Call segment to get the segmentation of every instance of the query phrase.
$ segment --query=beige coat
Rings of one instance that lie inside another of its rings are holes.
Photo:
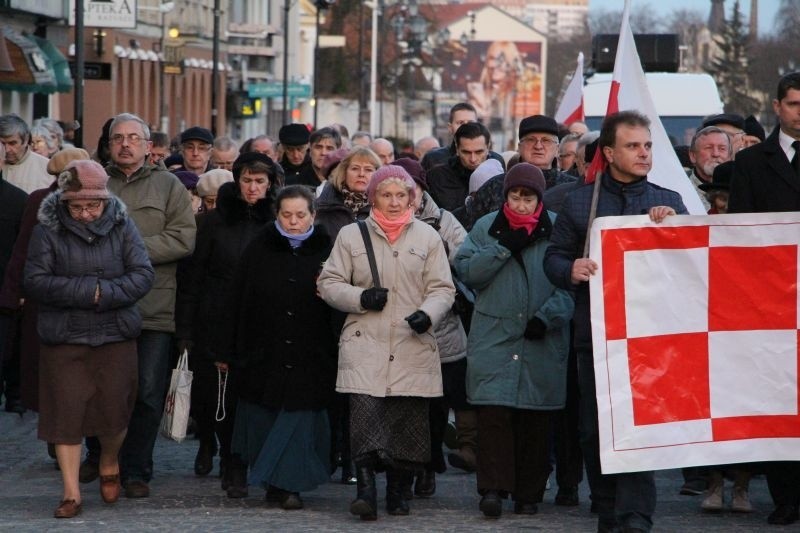
[[[339,342],[339,359],[336,391],[346,393],[365,394],[376,397],[399,396],[435,397],[443,395],[439,354],[433,330],[451,308],[455,292],[447,258],[441,238],[433,228],[418,220],[411,221],[394,244],[390,245],[384,233],[370,216],[367,221],[375,253],[381,285],[389,289],[387,304],[382,311],[367,311],[360,304],[361,293],[373,283],[364,243],[357,224],[346,225],[338,235],[331,254],[318,279],[318,291],[329,305],[349,314],[343,327]],[[434,327],[421,334],[415,333],[404,319],[417,310],[424,310],[432,320]]]

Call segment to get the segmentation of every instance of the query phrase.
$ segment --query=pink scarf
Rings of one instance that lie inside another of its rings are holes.
[[[529,235],[533,232],[537,225],[544,205],[540,202],[533,214],[527,215],[521,215],[511,210],[507,203],[503,203],[503,212],[509,223],[510,229],[515,230],[521,228],[525,229]]]
[[[412,221],[413,213],[411,209],[406,210],[404,215],[395,220],[389,220],[378,210],[374,208],[371,211],[371,215],[386,235],[390,244],[393,244],[399,237],[404,227]]]

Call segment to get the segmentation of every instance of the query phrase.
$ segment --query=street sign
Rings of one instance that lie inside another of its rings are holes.
[[[283,81],[275,81],[273,82],[256,82],[248,84],[248,96],[252,98],[271,98],[283,96]],[[291,97],[309,98],[311,95],[311,88],[310,84],[291,82],[287,86],[287,95]]]

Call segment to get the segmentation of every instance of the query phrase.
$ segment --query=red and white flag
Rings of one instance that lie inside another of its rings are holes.
[[[604,474],[691,466],[764,461],[800,460],[800,297],[800,213],[759,213],[705,216],[673,216],[656,225],[646,216],[602,217],[595,219],[591,232],[591,256],[600,267],[590,281],[591,314],[601,462]]]
[[[635,110],[647,116],[651,122],[650,128],[653,145],[652,155],[653,165],[648,177],[649,181],[679,193],[690,214],[702,215],[706,212],[695,188],[687,177],[656,111],[639,58],[629,20],[630,0],[626,0],[621,25],[606,115],[625,110]],[[605,162],[599,149],[586,174],[586,182],[591,183],[599,173],[605,170]]]
[[[562,123],[568,126],[574,122],[579,121],[584,121],[585,117],[584,110],[583,94],[584,80],[583,74],[584,60],[584,56],[581,51],[578,55],[576,70],[562,98],[554,117],[557,122]]]

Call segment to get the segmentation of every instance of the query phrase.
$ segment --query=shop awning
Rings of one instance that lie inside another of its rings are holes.
[[[66,59],[53,45],[44,39],[36,37],[28,37],[8,26],[0,26],[0,90],[40,93],[69,92],[73,86],[72,79]],[[40,46],[40,42],[45,43]]]

